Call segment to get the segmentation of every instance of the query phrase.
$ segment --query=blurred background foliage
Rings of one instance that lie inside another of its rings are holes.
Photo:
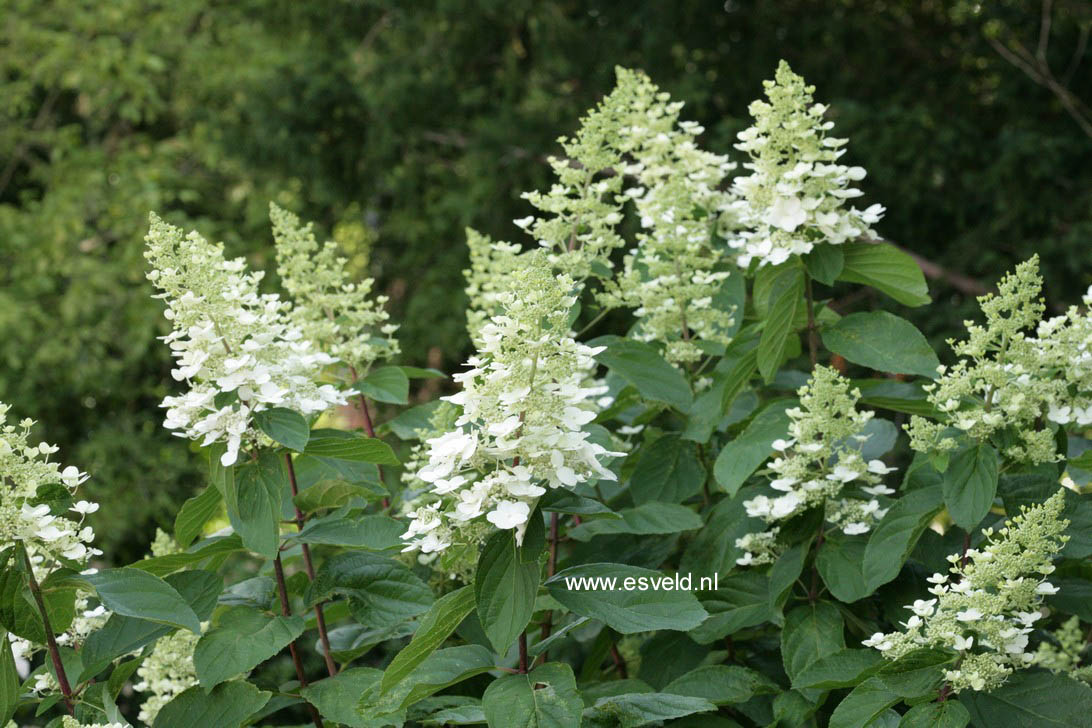
[[[867,167],[866,200],[889,206],[882,234],[928,261],[935,306],[906,314],[938,342],[954,333],[974,293],[1035,251],[1042,256],[1051,306],[1072,302],[1090,281],[1092,227],[1092,52],[1088,47],[1092,8],[1088,2],[905,0],[552,1],[510,0],[349,0],[299,3],[288,0],[0,0],[0,396],[62,447],[63,459],[92,472],[91,495],[106,504],[95,523],[108,555],[121,563],[142,555],[156,525],[170,525],[176,507],[203,478],[197,458],[162,428],[158,401],[172,389],[161,310],[144,279],[142,241],[149,209],[199,230],[260,267],[273,262],[266,206],[274,198],[337,237],[390,297],[407,363],[452,368],[466,353],[462,293],[465,225],[507,240],[522,236],[509,222],[530,212],[519,192],[550,183],[543,160],[588,107],[612,87],[615,64],[643,68],[706,126],[705,145],[722,152],[747,123],[747,107],[783,56],[814,85],[849,144],[848,162]]]

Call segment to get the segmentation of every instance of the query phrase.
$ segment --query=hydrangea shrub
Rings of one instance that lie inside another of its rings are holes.
[[[476,351],[456,373],[399,366],[397,332],[370,280],[352,280],[335,242],[320,244],[312,227],[276,205],[270,211],[279,291],[218,245],[152,215],[145,254],[167,321],[163,338],[176,363],[165,378],[164,423],[207,463],[208,478],[139,563],[108,568],[83,517],[99,508],[78,494],[89,475],[32,437],[34,422],[0,423],[0,725],[214,727],[254,725],[623,728],[1079,726],[1092,714],[1092,666],[1086,654],[1092,628],[1092,504],[1085,493],[1092,478],[1092,291],[1066,311],[1048,317],[1036,258],[1023,263],[980,300],[982,314],[939,356],[911,323],[893,313],[852,304],[883,297],[903,307],[930,304],[925,278],[910,256],[878,238],[883,206],[854,207],[864,177],[812,88],[782,62],[733,152],[702,149],[702,129],[642,72],[618,69],[618,86],[561,142],[550,189],[527,192],[530,215],[513,221],[513,243],[467,230],[466,325]]]

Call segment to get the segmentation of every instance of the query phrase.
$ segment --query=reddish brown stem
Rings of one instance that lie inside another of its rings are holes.
[[[328,632],[325,621],[323,603],[319,602],[315,606],[316,621],[328,673],[332,677],[338,673],[338,668],[332,657]],[[294,500],[298,493],[298,486],[291,454],[286,452],[285,457],[291,490]],[[303,542],[302,551],[306,572],[311,582],[315,580],[315,573],[309,545]],[[298,529],[302,532],[306,518],[294,501],[295,521]]]
[[[528,656],[526,631],[520,634],[518,642],[519,648],[519,674],[526,674],[528,671]]]
[[[73,693],[61,659],[58,647],[44,602],[39,585],[33,573],[33,566],[29,555],[24,548],[23,553],[27,569],[29,587],[37,605],[42,619],[48,650],[60,689],[64,698],[64,703],[69,714],[74,715],[74,707],[72,701]]]
[[[358,400],[362,416],[365,433],[371,438],[376,437],[373,423],[369,409],[367,405],[366,397],[361,393]],[[377,464],[375,465],[381,486],[383,482],[382,467]],[[355,368],[350,368],[350,372],[354,383],[359,379]],[[382,500],[382,506],[385,510],[389,507],[390,503],[388,498],[384,497]]]
[[[553,576],[556,572],[557,545],[559,538],[559,516],[558,512],[551,512],[547,569],[547,579]],[[540,633],[539,641],[547,639],[552,632],[552,611],[547,611],[544,618]],[[548,660],[548,652],[544,651],[536,660],[536,664],[542,664]]]
[[[274,568],[282,615],[286,617],[291,616],[291,611],[281,558],[279,554],[274,560]],[[295,641],[289,643],[289,649],[301,690],[308,688],[308,682],[305,675],[301,659]],[[312,720],[316,728],[323,728],[322,720],[316,708],[312,704],[307,703]]]
[[[628,670],[624,659],[617,648],[617,644],[612,644],[611,646],[610,653],[613,660],[619,679],[628,679]]]

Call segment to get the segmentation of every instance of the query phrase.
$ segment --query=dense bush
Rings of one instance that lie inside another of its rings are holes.
[[[580,113],[610,88],[615,64],[645,68],[706,128],[703,144],[725,150],[747,123],[745,105],[782,55],[822,89],[841,130],[853,137],[855,161],[871,171],[864,188],[875,199],[891,202],[883,236],[971,281],[931,280],[938,306],[926,316],[895,306],[939,345],[973,310],[976,290],[1036,251],[1052,285],[1047,297],[1084,286],[1092,168],[1088,140],[1057,95],[1002,56],[995,46],[1036,56],[1042,7],[1022,0],[988,3],[857,0],[631,3],[565,2],[234,2],[125,0],[113,3],[6,1],[0,31],[0,393],[18,416],[34,416],[71,457],[97,474],[87,487],[102,500],[122,484],[132,497],[92,516],[108,557],[119,563],[138,558],[156,525],[167,528],[177,507],[201,482],[200,473],[158,425],[157,403],[167,392],[167,353],[153,338],[164,333],[143,276],[141,246],[146,209],[160,209],[262,267],[269,263],[265,209],[270,198],[317,220],[361,261],[371,247],[371,272],[390,299],[407,362],[449,368],[465,359],[468,343],[459,313],[465,305],[459,271],[465,267],[464,226],[504,238],[510,221],[530,212],[517,192],[547,185],[545,158],[559,132],[572,130]],[[1090,98],[1087,3],[1055,0],[1045,58],[1076,101]],[[870,307],[892,307],[885,298],[863,293]]]
[[[78,726],[399,725],[579,726],[828,726],[832,728],[1081,725],[1092,706],[1092,675],[1084,661],[1092,529],[1088,429],[1092,422],[1092,288],[1078,305],[1048,314],[1037,256],[1006,274],[941,360],[912,321],[884,310],[850,310],[862,290],[915,310],[932,304],[926,280],[913,257],[876,236],[886,223],[883,204],[854,205],[867,172],[806,83],[782,61],[729,155],[708,150],[701,127],[641,72],[617,68],[617,84],[548,160],[554,179],[524,196],[533,213],[514,220],[512,244],[469,229],[465,324],[473,353],[452,377],[454,394],[409,407],[411,384],[444,378],[436,369],[399,365],[399,335],[370,279],[355,281],[354,261],[282,207],[270,205],[276,273],[285,296],[262,289],[263,271],[152,214],[144,251],[146,276],[167,316],[164,428],[191,441],[208,483],[183,504],[145,558],[120,568],[100,568],[90,515],[111,509],[117,493],[93,502],[78,496],[89,476],[32,436],[34,421],[9,418],[0,433],[0,564],[0,720]],[[398,413],[376,424],[378,403]]]

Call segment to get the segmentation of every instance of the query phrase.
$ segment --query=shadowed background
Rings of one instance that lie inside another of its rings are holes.
[[[273,266],[267,207],[270,198],[300,213],[344,245],[360,274],[375,275],[401,328],[404,363],[453,368],[466,354],[461,270],[466,264],[463,229],[467,224],[503,239],[528,242],[509,222],[530,212],[519,193],[550,183],[544,157],[557,152],[556,137],[574,130],[583,111],[612,88],[615,64],[642,68],[706,127],[703,144],[723,153],[748,123],[747,108],[782,57],[815,86],[840,135],[851,139],[845,161],[868,168],[864,201],[889,207],[879,232],[923,258],[937,306],[903,312],[940,346],[973,309],[973,296],[1018,261],[1039,252],[1052,307],[1076,301],[1092,279],[1092,52],[1088,47],[1092,10],[1086,2],[987,2],[844,0],[609,2],[490,0],[291,2],[0,0],[0,400],[12,404],[14,417],[34,416],[44,437],[61,445],[63,460],[91,472],[90,495],[106,505],[93,520],[108,557],[121,563],[142,555],[156,525],[170,526],[177,505],[205,478],[186,445],[161,428],[160,398],[175,389],[166,348],[154,338],[167,330],[144,276],[142,241],[149,209],[196,229],[259,267]]]

